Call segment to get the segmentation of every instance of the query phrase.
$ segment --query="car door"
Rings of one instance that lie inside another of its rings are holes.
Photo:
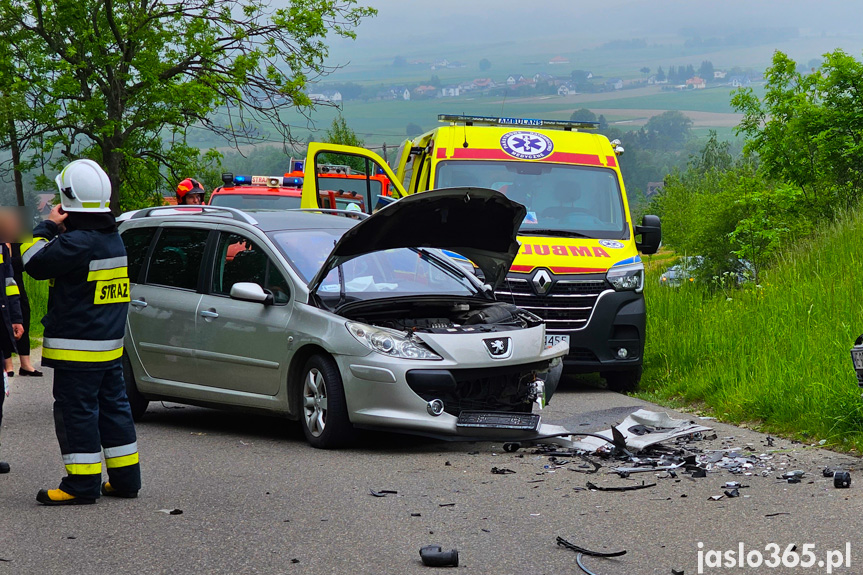
[[[205,385],[247,393],[276,396],[287,377],[289,337],[287,330],[292,311],[290,285],[280,270],[270,252],[262,247],[264,243],[239,230],[223,229],[217,238],[214,259],[206,283],[206,289],[198,305],[197,318],[197,340],[198,376]],[[273,294],[273,305],[231,299],[231,286],[243,282],[256,283]]]
[[[325,164],[349,167],[352,176],[366,175],[366,184],[362,190],[364,210],[370,214],[379,203],[377,194],[372,191],[375,187],[372,177],[379,174],[386,177],[392,187],[393,197],[397,199],[407,195],[400,181],[387,164],[378,154],[358,147],[313,142],[309,144],[305,165],[305,177],[303,183],[302,208],[324,208],[321,201],[321,192],[330,189],[325,181],[327,176],[318,173],[318,165]]]
[[[201,227],[161,227],[152,247],[148,266],[139,273],[140,283],[132,285],[129,318],[129,328],[136,352],[146,373],[146,378],[168,382],[193,383],[197,382],[197,361],[195,357],[197,308],[201,297],[199,290],[202,263],[210,231]]]

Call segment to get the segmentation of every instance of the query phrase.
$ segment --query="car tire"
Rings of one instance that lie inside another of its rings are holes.
[[[310,357],[302,371],[302,379],[298,385],[299,397],[300,420],[306,440],[313,447],[323,449],[332,449],[349,445],[354,435],[353,427],[349,420],[342,379],[335,361],[327,355],[317,354]]]
[[[600,375],[606,380],[607,390],[618,392],[628,392],[635,391],[638,387],[642,374],[642,366],[620,371],[607,372]]]
[[[132,369],[131,363],[125,351],[122,357],[123,375],[125,383],[126,391],[132,414],[133,420],[137,422],[142,418],[148,408],[149,402],[138,390]]]

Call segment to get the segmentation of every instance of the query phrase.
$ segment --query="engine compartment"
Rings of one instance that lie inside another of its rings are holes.
[[[453,302],[416,302],[410,306],[399,304],[383,307],[375,306],[356,308],[342,315],[347,318],[380,327],[415,333],[489,333],[534,327],[543,323],[540,318],[511,304],[502,302],[474,302],[457,301]]]

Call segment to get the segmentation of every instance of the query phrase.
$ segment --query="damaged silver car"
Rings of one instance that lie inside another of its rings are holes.
[[[515,234],[525,209],[493,190],[461,188],[419,194],[398,201],[362,221],[313,211],[249,212],[205,206],[193,213],[156,208],[139,211],[120,228],[129,255],[131,298],[124,359],[130,401],[138,418],[152,399],[283,415],[300,421],[310,445],[327,449],[349,444],[358,426],[454,438],[522,439],[537,435],[541,421],[533,407],[541,408],[554,392],[567,345],[545,346],[545,326],[537,316],[494,298],[494,286],[503,280],[518,249]],[[487,285],[454,264],[439,249],[451,250],[467,257],[481,269]]]

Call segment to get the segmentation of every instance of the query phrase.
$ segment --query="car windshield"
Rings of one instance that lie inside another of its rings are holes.
[[[291,196],[275,194],[271,195],[255,194],[214,194],[210,200],[210,205],[220,206],[234,208],[244,210],[278,210],[297,209],[301,207],[301,195]]]
[[[463,187],[484,187],[499,191],[527,208],[527,214],[520,228],[520,235],[582,236],[601,239],[626,239],[628,229],[618,179],[615,170],[572,165],[518,161],[480,161],[455,160],[438,163],[435,188]]]
[[[341,265],[343,280],[345,301],[423,295],[439,295],[472,296],[479,294],[477,288],[458,270],[444,258],[439,258],[428,250],[398,248],[364,254]],[[307,282],[313,278],[323,265],[341,234],[342,230],[317,229],[270,232],[270,237],[300,276]],[[318,294],[325,299],[340,300],[342,289],[338,269],[333,269],[318,288]]]

